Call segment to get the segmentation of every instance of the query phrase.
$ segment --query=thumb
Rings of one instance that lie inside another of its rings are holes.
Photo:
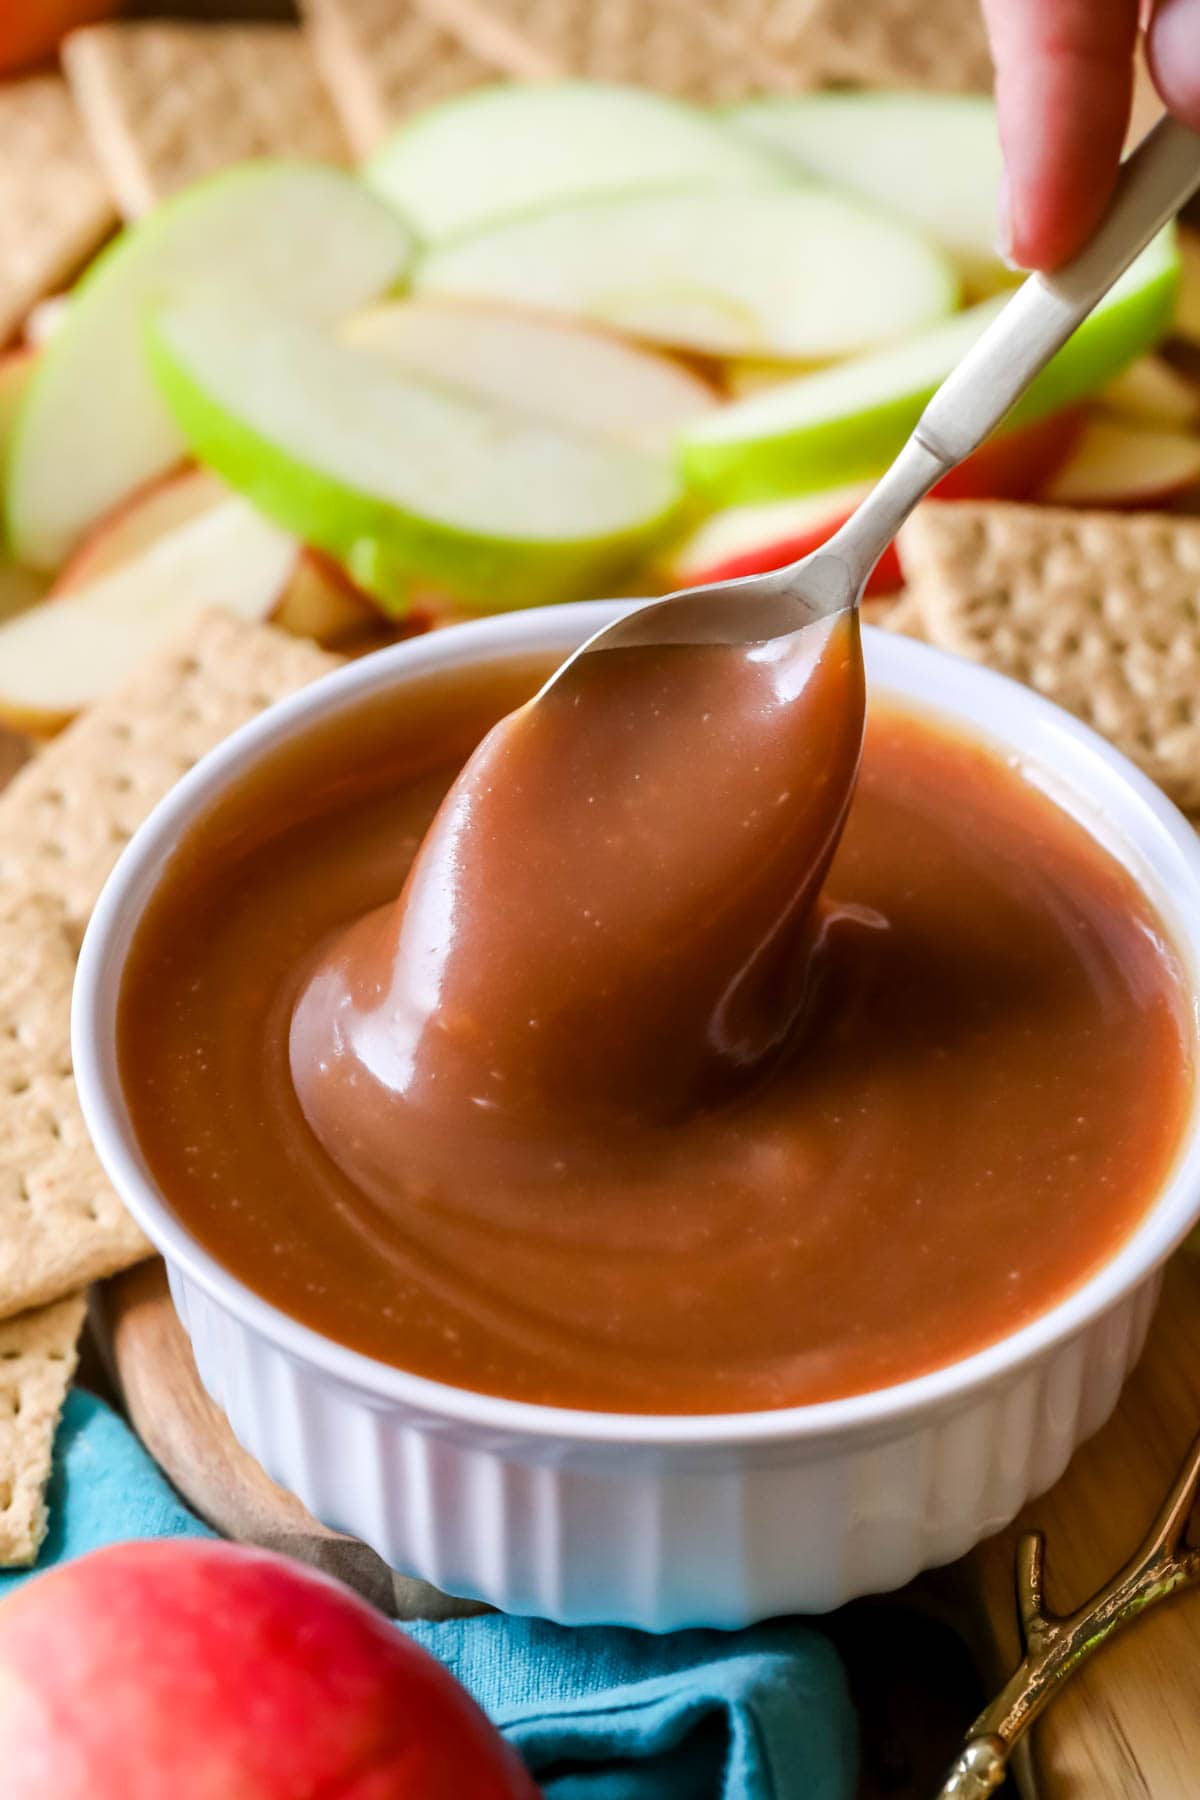
[[[1167,108],[1194,130],[1200,131],[1200,0],[1159,0],[1150,22],[1147,35],[1147,56],[1156,87]]]

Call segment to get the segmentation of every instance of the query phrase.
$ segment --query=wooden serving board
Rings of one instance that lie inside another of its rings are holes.
[[[156,1259],[108,1282],[95,1291],[92,1321],[119,1399],[147,1449],[192,1509],[226,1537],[290,1554],[342,1580],[390,1615],[401,1618],[447,1618],[481,1611],[476,1604],[450,1598],[424,1582],[396,1576],[368,1546],[319,1524],[297,1498],[275,1484],[235,1439],[225,1419],[200,1383],[189,1342],[172,1305],[162,1263]]]
[[[1030,1504],[1013,1527],[981,1546],[949,1575],[946,1591],[974,1633],[990,1678],[1010,1673],[1020,1659],[1014,1592],[1014,1551],[1020,1531],[1041,1529],[1047,1537],[1047,1604],[1054,1611],[1067,1611],[1097,1590],[1129,1557],[1153,1520],[1200,1427],[1200,1244],[1180,1251],[1167,1269],[1162,1300],[1145,1352],[1108,1426],[1078,1452],[1062,1481],[1043,1498]],[[1076,1674],[1035,1731],[1035,1760],[1038,1800],[1187,1800],[1200,1793],[1200,1590],[1166,1603],[1119,1636]]]
[[[1014,1546],[1019,1531],[1035,1526],[1048,1534],[1048,1604],[1064,1610],[1092,1592],[1125,1560],[1157,1510],[1200,1423],[1200,1251],[1183,1251],[1171,1265],[1146,1352],[1107,1428],[1080,1451],[1063,1480],[1009,1529],[951,1569],[923,1579],[900,1603],[908,1612],[851,1608],[834,1626],[855,1678],[870,1690],[859,1695],[870,1739],[879,1739],[878,1707],[888,1711],[886,1760],[908,1760],[920,1777],[869,1784],[871,1792],[918,1799],[933,1792],[934,1776],[978,1699],[953,1669],[954,1648],[930,1633],[931,1617],[952,1621],[969,1640],[989,1684],[998,1685],[1019,1659],[1013,1580]],[[320,1526],[295,1498],[276,1486],[238,1444],[199,1381],[187,1339],[174,1313],[161,1264],[153,1261],[98,1289],[96,1323],[131,1422],[175,1486],[199,1514],[229,1537],[286,1551],[337,1576],[397,1617],[448,1617],[477,1609],[392,1573],[369,1548]],[[1042,1721],[1025,1787],[1043,1800],[1180,1800],[1200,1792],[1200,1593],[1192,1593],[1136,1625],[1082,1671]],[[897,1717],[895,1665],[925,1658],[928,1682],[906,1679],[902,1718]],[[906,1631],[913,1632],[914,1654],[905,1652]]]

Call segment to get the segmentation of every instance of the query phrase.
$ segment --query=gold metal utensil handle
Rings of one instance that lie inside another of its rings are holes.
[[[1200,1484],[1200,1435],[1150,1531],[1126,1565],[1107,1585],[1076,1611],[1062,1617],[1047,1613],[1044,1602],[1044,1540],[1040,1533],[1026,1534],[1018,1544],[1016,1566],[1017,1599],[1026,1655],[1011,1679],[971,1726],[963,1749],[940,1791],[939,1800],[985,1800],[1004,1780],[1010,1755],[1029,1728],[1075,1672],[1107,1640],[1161,1600],[1200,1580],[1200,1550],[1186,1543],[1186,1530]]]

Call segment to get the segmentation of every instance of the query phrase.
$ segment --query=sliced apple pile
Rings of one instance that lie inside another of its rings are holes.
[[[572,80],[526,86],[509,84],[486,87],[427,110],[394,134],[365,166],[365,181],[398,208],[428,243],[454,237],[501,219],[593,195],[685,184],[742,184],[787,179],[791,171],[771,147],[760,147],[694,106],[641,89],[596,81]]]
[[[213,177],[155,212],[102,253],[73,294],[66,320],[45,345],[16,427],[7,480],[7,524],[14,554],[33,568],[58,567],[90,526],[118,502],[180,459],[185,444],[151,376],[142,341],[146,308],[173,294],[208,288],[262,294],[317,322],[335,321],[395,284],[405,272],[412,254],[413,236],[396,214],[347,175],[324,166],[257,163]]]
[[[153,320],[149,341],[161,390],[196,454],[277,521],[339,558],[354,579],[394,611],[404,612],[415,580],[439,581],[485,608],[537,603],[596,588],[642,553],[670,526],[682,498],[679,483],[666,463],[619,445],[579,435],[384,366],[378,358],[257,303],[209,298],[167,306]]]
[[[481,88],[407,122],[357,177],[325,166],[258,162],[207,180],[119,236],[72,290],[27,317],[24,349],[0,359],[0,467],[4,488],[0,599],[0,716],[49,729],[97,694],[199,606],[217,604],[335,645],[487,610],[750,573],[804,554],[835,529],[902,444],[931,393],[996,315],[1014,278],[992,250],[1000,164],[994,106],[982,97],[839,93],[763,99],[712,111],[603,81]],[[939,498],[1035,498],[1077,505],[1159,505],[1200,490],[1200,395],[1184,344],[1153,354],[1168,329],[1200,344],[1200,237],[1162,233],[1039,378],[1002,430],[938,488]],[[885,560],[875,591],[898,578]]]
[[[899,450],[935,389],[993,320],[1006,301],[998,295],[890,347],[847,360],[768,389],[684,427],[680,441],[684,472],[697,487],[728,503],[774,499],[878,474]],[[1032,385],[1011,416],[1010,425],[1024,424],[1069,405],[1098,388],[1162,335],[1170,322],[1177,277],[1177,260],[1170,234],[1162,234],[1147,248]]]
[[[1002,161],[994,102],[984,96],[833,92],[792,97],[769,97],[741,103],[727,111],[727,120],[749,139],[786,157],[802,174],[857,195],[917,227],[954,259],[966,282],[977,291],[1011,285],[1014,278],[1001,260],[995,246]]]
[[[152,542],[144,552],[0,625],[0,720],[15,729],[38,733],[52,731],[126,676],[147,654],[176,635],[192,616],[214,605],[248,620],[266,619],[279,602],[297,558],[295,542],[240,498],[233,495]]]
[[[834,357],[902,337],[946,316],[958,300],[957,280],[947,259],[916,232],[870,208],[821,188],[784,184],[671,188],[596,198],[510,219],[433,248],[418,268],[414,283],[420,292],[502,302],[571,315],[658,343],[716,356]]]
[[[668,450],[679,427],[715,409],[720,402],[712,386],[674,360],[647,351],[612,334],[566,322],[471,304],[424,299],[383,304],[351,319],[341,333],[344,341],[378,357],[400,372],[464,390],[484,400],[515,409],[548,422],[651,449]]]

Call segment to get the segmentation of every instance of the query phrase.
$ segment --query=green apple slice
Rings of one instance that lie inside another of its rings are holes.
[[[396,284],[411,260],[412,235],[395,214],[348,175],[319,165],[256,163],[213,177],[149,216],[102,254],[74,293],[65,322],[44,347],[16,428],[7,478],[7,519],[14,554],[35,567],[58,567],[88,527],[126,496],[180,459],[184,442],[150,376],[142,339],[146,307],[199,288],[266,295],[316,323],[336,320]]]
[[[907,227],[855,201],[822,190],[784,185],[666,189],[595,199],[524,216],[433,249],[417,271],[416,286],[423,292],[525,305],[608,325],[659,343],[721,356],[833,357],[904,336],[946,315],[957,301],[957,282],[948,260]]]
[[[715,389],[679,363],[605,332],[559,320],[524,315],[513,310],[431,299],[384,303],[350,319],[340,334],[345,341],[378,357],[390,367],[446,386],[457,386],[477,396],[557,424],[665,452],[680,427],[720,404]]]
[[[163,393],[198,456],[281,524],[338,558],[356,581],[392,610],[404,610],[412,583],[432,579],[483,608],[501,608],[598,591],[669,527],[680,499],[680,483],[667,463],[628,448],[568,432],[518,412],[402,374],[333,336],[253,302],[196,298],[160,310],[150,331],[151,354]]]
[[[146,656],[178,634],[188,620],[209,607],[220,607],[246,620],[266,619],[282,596],[296,560],[296,543],[239,497],[231,495],[92,581],[44,601],[0,627],[0,720],[22,730],[51,731],[117,684]]]
[[[366,182],[400,209],[429,243],[464,233],[504,217],[593,194],[686,182],[707,183],[789,179],[788,165],[774,151],[760,147],[693,106],[643,90],[609,83],[576,80],[532,85],[505,84],[480,89],[425,111],[390,138],[365,166]]]
[[[750,140],[790,158],[799,172],[858,195],[919,228],[951,255],[972,287],[1006,285],[1011,279],[994,246],[1002,162],[994,102],[984,96],[837,92],[791,97],[767,97],[739,104],[726,112],[726,120]]]
[[[693,485],[726,503],[765,501],[878,475],[898,452],[931,395],[1006,303],[997,295],[900,344],[783,383],[684,427],[678,446],[684,474]],[[1011,425],[1030,423],[1101,388],[1169,329],[1178,277],[1178,260],[1172,234],[1167,230],[1153,241],[1031,386],[1008,419]]]

